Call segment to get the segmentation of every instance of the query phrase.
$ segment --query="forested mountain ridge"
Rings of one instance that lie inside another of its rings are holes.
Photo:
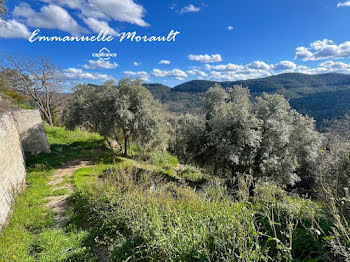
[[[145,86],[155,97],[165,104],[170,111],[181,113],[189,112],[198,113],[201,111],[202,102],[201,101],[204,93],[216,84],[220,84],[224,88],[231,87],[235,85],[241,85],[244,87],[248,87],[253,97],[265,92],[268,93],[275,93],[284,95],[290,102],[293,108],[304,114],[314,117],[319,125],[326,119],[330,119],[339,117],[350,111],[350,75],[335,73],[331,73],[316,75],[309,75],[297,73],[286,73],[259,79],[220,82],[201,80],[194,80],[186,82],[172,88],[159,84],[145,84]]]
[[[277,91],[281,89],[290,90],[288,89],[307,88],[338,87],[346,86],[350,87],[350,75],[334,73],[330,73],[317,75],[309,75],[297,73],[286,73],[259,79],[220,82],[201,80],[195,80],[184,83],[174,87],[171,91],[176,92],[181,92],[198,93],[205,92],[216,83],[220,84],[224,88],[236,85],[248,86],[252,93],[253,92],[266,92]]]

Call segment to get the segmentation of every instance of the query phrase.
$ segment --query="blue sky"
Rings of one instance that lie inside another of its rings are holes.
[[[71,82],[86,82],[101,83],[111,78],[118,80],[123,77],[140,78],[147,82],[157,82],[172,86],[193,79],[204,79],[224,81],[257,78],[287,72],[301,72],[311,74],[330,72],[350,73],[350,1],[344,0],[258,0],[214,0],[194,1],[119,0],[8,0],[9,12],[5,22],[0,25],[0,43],[1,53],[5,55],[36,56],[49,56]],[[45,36],[86,35],[97,35],[100,30],[108,30],[116,39],[108,43],[29,42],[28,38],[35,29],[41,29],[40,34]],[[166,35],[172,30],[181,31],[174,42],[165,42],[139,43],[127,41],[119,42],[117,35],[122,32],[136,31],[138,35]],[[103,47],[107,48],[118,56],[107,61],[101,61],[91,56]]]

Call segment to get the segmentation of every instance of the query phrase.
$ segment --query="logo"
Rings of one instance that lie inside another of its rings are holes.
[[[113,58],[117,57],[117,53],[111,53],[108,49],[104,47],[105,48],[103,48],[98,52],[100,53],[93,53],[92,56],[96,58],[98,58],[103,61],[106,61],[111,59],[109,58]]]

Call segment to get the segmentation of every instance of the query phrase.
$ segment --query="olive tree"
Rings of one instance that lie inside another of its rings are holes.
[[[106,82],[103,86],[87,85],[77,85],[64,111],[63,118],[66,127],[73,130],[75,127],[82,126],[89,130],[100,133],[111,145],[111,140],[116,141],[121,149],[123,143],[124,151],[124,155],[128,156],[128,150],[132,142],[138,146],[141,153],[145,154],[147,150],[162,147],[164,148],[164,141],[166,141],[166,131],[160,105],[154,100],[150,92],[142,86],[142,82],[139,80],[132,81],[128,79],[122,79],[116,86],[111,82]]]
[[[287,184],[293,185],[302,179],[308,188],[314,181],[314,175],[315,165],[319,155],[319,150],[321,145],[322,137],[315,129],[315,121],[307,116],[303,116],[291,108],[287,100],[282,95],[271,95],[265,94],[261,97],[257,98],[254,104],[254,109],[256,117],[261,121],[261,142],[256,155],[254,165],[255,173],[264,176],[270,176]]]
[[[222,174],[231,178],[243,174],[249,174],[257,178],[262,177],[271,177],[275,180],[286,185],[293,185],[302,179],[309,179],[314,176],[313,171],[318,155],[321,139],[321,135],[315,130],[314,121],[301,115],[291,108],[287,100],[279,95],[264,95],[252,102],[250,98],[249,90],[240,86],[226,89],[216,86],[207,92],[205,98],[205,117],[201,119],[194,118],[191,122],[188,116],[183,119],[183,125],[178,128],[177,137],[177,151],[188,155],[188,160],[210,168],[216,174]]]
[[[325,131],[324,149],[321,153],[321,157],[317,166],[319,175],[319,187],[330,191],[336,197],[345,197],[350,187],[350,115],[345,115],[343,118],[331,121]]]
[[[201,159],[205,159],[203,158],[197,157],[204,151],[202,146],[206,144],[206,140],[204,130],[205,121],[202,117],[196,116],[190,114],[186,114],[178,119],[175,124],[176,126],[174,134],[174,138],[173,142],[170,147],[171,151],[175,153],[179,159],[185,162],[194,162],[194,160],[199,163]]]
[[[215,165],[223,166],[224,168],[229,169],[233,176],[237,173],[251,173],[252,162],[260,143],[260,132],[259,127],[260,123],[258,119],[254,116],[252,107],[250,100],[249,90],[238,86],[233,89],[227,89],[226,96],[223,96],[223,89],[216,87],[208,92],[206,98],[207,117],[206,122],[206,131],[207,143],[206,154],[213,155]]]
[[[325,130],[325,137],[323,149],[317,165],[318,178],[317,191],[319,197],[324,201],[329,215],[334,221],[333,225],[330,231],[330,237],[327,238],[328,245],[339,261],[345,261],[350,260],[350,244],[349,240],[350,234],[350,183],[350,115],[348,114],[341,118],[329,122]]]

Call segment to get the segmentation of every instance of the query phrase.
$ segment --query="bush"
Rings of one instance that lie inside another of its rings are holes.
[[[187,182],[192,186],[199,185],[206,183],[209,179],[210,181],[210,176],[206,174],[202,173],[202,171],[197,168],[191,166],[187,166],[182,169],[178,171],[178,176],[185,180]]]

